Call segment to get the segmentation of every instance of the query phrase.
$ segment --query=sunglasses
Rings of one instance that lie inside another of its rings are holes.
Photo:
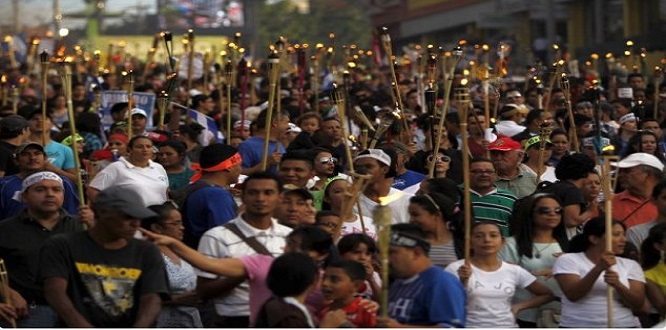
[[[553,208],[547,207],[537,207],[535,210],[536,213],[542,215],[550,214],[553,212],[556,214],[560,215],[563,213],[563,209],[560,207]]]
[[[429,162],[432,162],[434,158],[438,162],[443,162],[447,163],[451,161],[451,159],[449,156],[443,155],[444,156],[439,156],[436,158],[433,157],[433,155],[429,155],[427,158],[428,163]]]
[[[319,159],[319,162],[322,164],[336,164],[338,160],[334,157],[323,157]]]

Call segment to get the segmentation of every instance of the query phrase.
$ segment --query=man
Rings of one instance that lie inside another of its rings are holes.
[[[501,107],[499,111],[499,122],[494,126],[499,135],[509,137],[513,136],[520,133],[525,130],[525,126],[521,125],[529,111],[524,105],[518,105],[510,103]]]
[[[184,242],[191,247],[196,248],[202,235],[208,230],[226,223],[236,217],[238,208],[229,187],[238,181],[241,169],[240,167],[242,160],[237,150],[230,146],[215,143],[203,148],[200,155],[200,163],[194,165],[198,172],[191,180],[190,184],[182,191],[183,197],[183,202],[180,206],[185,230]]]
[[[81,209],[81,219],[77,219],[62,208],[64,197],[63,179],[53,172],[43,171],[28,176],[23,182],[20,197],[25,207],[19,214],[0,222],[0,257],[5,261],[8,272],[11,291],[10,298],[19,316],[18,327],[30,327],[47,328],[56,327],[57,316],[54,310],[48,306],[44,293],[42,281],[38,280],[39,260],[40,249],[49,238],[55,235],[83,231],[82,222],[90,224],[92,220],[92,212],[86,208]]]
[[[428,256],[430,246],[423,231],[417,226],[413,224],[399,224],[391,226],[391,236],[389,252],[389,262],[390,270],[396,280],[390,285],[388,302],[389,318],[378,318],[378,327],[388,328],[401,327],[464,327],[465,317],[466,295],[461,283],[454,275],[447,273],[440,268],[433,265]]]
[[[310,207],[309,201],[314,200],[312,195],[306,188],[300,188],[290,185],[285,185],[288,187],[293,187],[293,189],[286,190],[281,193],[281,201],[275,211],[275,216],[280,224],[291,228],[295,228],[304,225],[314,225],[314,218],[310,219],[309,213]]]
[[[11,115],[0,120],[0,177],[3,177],[15,174],[19,172],[18,166],[16,165],[14,157],[17,147],[27,141],[30,134],[30,123],[24,118],[17,115]]]
[[[285,238],[292,229],[279,224],[272,216],[280,201],[280,194],[283,188],[279,178],[272,174],[264,172],[259,172],[250,175],[244,181],[241,199],[245,207],[245,211],[225,225],[216,227],[208,231],[203,235],[199,244],[199,251],[207,256],[215,258],[238,258],[259,253],[247,242],[251,237],[268,251],[274,257],[282,254],[285,243]],[[249,301],[248,292],[249,288],[247,282],[236,282],[230,285],[228,281],[214,274],[201,271],[196,271],[198,278],[197,291],[208,297],[214,297],[215,310],[218,316],[214,327],[249,327]],[[239,237],[228,227],[232,223],[244,237]]]
[[[342,134],[342,128],[340,120],[336,117],[327,117],[322,120],[321,126],[320,130],[322,131],[324,135],[330,139],[330,143],[324,146],[330,148],[335,154],[340,155],[345,155],[346,153],[344,144],[344,140]],[[339,160],[342,167],[346,166],[346,159],[342,158]]]
[[[409,215],[407,210],[409,205],[409,198],[413,196],[391,187],[396,173],[395,164],[395,156],[391,157],[387,152],[393,153],[391,150],[373,149],[367,149],[359,154],[354,160],[354,166],[357,172],[372,176],[359,198],[360,210],[357,205],[354,205],[354,213],[359,214],[359,212],[365,217],[370,216],[377,205],[379,205],[381,198],[387,198],[391,200],[387,205],[392,211],[392,224],[409,222]]]
[[[510,220],[517,197],[510,191],[495,187],[496,173],[492,162],[487,159],[479,158],[473,159],[470,163],[470,182],[471,198],[475,221],[489,221],[498,223],[502,231],[502,235],[506,237],[510,236],[513,229],[510,225]]]
[[[397,142],[392,142],[391,146],[397,155],[396,169],[397,173],[391,188],[393,188],[413,194],[418,190],[422,181],[428,177],[421,173],[407,169],[405,165],[411,156],[411,152],[405,144],[395,141]]]
[[[583,154],[564,155],[554,170],[558,181],[546,187],[542,191],[556,195],[560,200],[560,205],[564,210],[562,214],[562,221],[564,222],[569,240],[578,233],[578,227],[591,218],[595,214],[598,207],[596,200],[588,205],[585,197],[583,193],[583,189],[588,182],[588,177],[590,173],[595,173],[595,163],[590,157]]]
[[[279,167],[278,174],[284,184],[290,184],[300,188],[307,188],[308,182],[313,178],[315,173],[313,169],[313,161],[311,157],[303,151],[291,151],[283,155]]]
[[[25,178],[34,173],[47,170],[47,163],[46,154],[42,146],[36,143],[28,142],[17,147],[16,151],[15,160],[20,172],[0,179],[0,221],[20,213],[25,206],[19,197],[20,192]],[[76,189],[73,183],[65,177],[61,176],[63,180],[64,192],[64,199],[63,208],[71,214],[75,214],[78,210],[80,202]]]
[[[664,179],[663,172],[664,166],[659,159],[650,154],[644,153],[633,153],[616,164],[619,170],[618,178],[619,182],[625,189],[625,190],[613,196],[613,218],[624,223],[627,228],[640,224],[645,223],[656,218],[658,214],[656,207],[651,201],[650,197],[653,190],[656,185]]]
[[[53,124],[51,116],[47,112],[46,120],[42,121],[41,110],[37,110],[30,113],[26,119],[30,122],[30,134],[29,141],[37,141],[41,142],[43,138],[42,133],[45,129],[45,145],[43,145],[48,161],[46,164],[48,170],[66,177],[76,183],[77,178],[72,149],[52,140],[50,134]]]
[[[508,90],[507,89],[505,99],[505,103],[510,104],[514,104],[520,106],[524,104],[525,104],[525,98],[524,98],[519,90],[515,88],[512,88]]]
[[[629,242],[630,242],[640,250],[643,242],[647,237],[651,228],[660,223],[666,222],[666,181],[662,181],[653,188],[651,196],[651,201],[655,206],[657,210],[657,217],[650,221],[642,224],[636,225],[628,229],[626,235]]]
[[[629,85],[633,90],[638,89],[645,88],[645,83],[643,75],[640,73],[630,73],[627,77],[627,81]]]
[[[46,299],[66,327],[108,327],[121,328],[136,327],[143,328],[152,327],[160,311],[162,302],[160,296],[168,293],[168,287],[163,260],[158,248],[153,243],[133,238],[142,220],[158,215],[141,205],[138,193],[123,186],[114,186],[101,191],[92,205],[95,216],[95,224],[88,231],[59,236],[48,241],[41,250],[40,277],[43,281]]]
[[[253,132],[253,136],[241,143],[239,147],[239,152],[243,160],[242,167],[242,174],[249,175],[249,174],[261,171],[263,154],[267,114],[267,110],[262,110],[255,121],[257,129]],[[269,171],[273,173],[277,173],[277,166],[280,162],[281,157],[286,151],[279,141],[282,135],[288,127],[289,121],[289,112],[284,109],[281,113],[275,112],[271,118],[270,127],[270,131],[267,166]]]
[[[488,145],[493,164],[497,173],[497,180],[494,184],[498,187],[510,191],[520,198],[530,195],[536,190],[536,176],[524,170],[521,166],[524,153],[519,142],[507,137],[501,137]]]

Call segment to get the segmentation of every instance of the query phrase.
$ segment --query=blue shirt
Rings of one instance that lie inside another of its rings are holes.
[[[398,175],[394,178],[394,182],[392,185],[392,187],[399,190],[403,190],[414,185],[421,183],[427,176],[421,173],[416,172],[411,170],[407,170],[404,174]]]
[[[247,169],[255,166],[261,163],[263,155],[264,142],[264,138],[253,136],[241,143],[238,149],[242,159],[242,168]],[[281,143],[274,141],[269,141],[268,157],[278,148],[278,151],[283,155],[286,151],[284,148]],[[268,168],[269,172],[277,173],[277,165],[273,165]]]
[[[205,232],[210,229],[224,224],[237,216],[237,206],[231,193],[221,187],[215,186],[200,188],[189,194],[185,204],[185,214],[184,225],[189,236],[194,238],[198,241]]]
[[[0,179],[0,220],[4,220],[17,214],[25,208],[25,204],[12,198],[16,193],[21,191],[23,179],[14,174]],[[63,180],[64,192],[64,200],[62,208],[66,210],[70,214],[77,214],[80,201],[78,195],[77,190],[69,179],[61,176]]]
[[[56,167],[65,170],[69,170],[75,168],[74,157],[73,153],[71,148],[64,145],[54,141],[50,141],[44,149],[47,155],[48,161]]]
[[[454,275],[447,273],[439,267],[431,266],[430,268],[409,279],[398,279],[389,287],[389,316],[403,324],[428,326],[435,325],[446,327],[464,327],[466,317],[465,313],[466,299],[465,291],[461,283]]]

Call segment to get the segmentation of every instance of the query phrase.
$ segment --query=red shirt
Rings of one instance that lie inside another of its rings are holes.
[[[656,207],[649,199],[643,200],[631,195],[626,190],[613,196],[612,204],[613,210],[612,215],[615,220],[622,221],[625,225],[628,228],[651,221],[657,218],[658,213]]]
[[[346,306],[342,308],[345,312],[347,316],[347,320],[351,323],[356,327],[363,328],[372,328],[376,326],[376,315],[367,311],[365,308],[359,306],[359,302],[362,300],[359,296],[353,300]],[[319,317],[320,321],[330,310],[330,305],[326,305],[319,313]]]

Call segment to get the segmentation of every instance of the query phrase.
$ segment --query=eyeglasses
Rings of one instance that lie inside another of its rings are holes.
[[[338,160],[334,157],[323,157],[319,159],[319,162],[322,164],[336,164]]]
[[[494,170],[471,170],[470,173],[477,175],[492,175],[496,173],[496,171]]]
[[[436,159],[437,162],[443,162],[447,163],[451,161],[451,159],[449,156],[443,155],[442,156],[438,156]],[[427,158],[428,163],[429,162],[432,162],[434,158],[433,155],[429,155]]]
[[[537,207],[535,210],[536,213],[542,215],[550,214],[553,212],[556,214],[560,215],[563,213],[563,209],[560,207],[553,208],[547,207]]]

